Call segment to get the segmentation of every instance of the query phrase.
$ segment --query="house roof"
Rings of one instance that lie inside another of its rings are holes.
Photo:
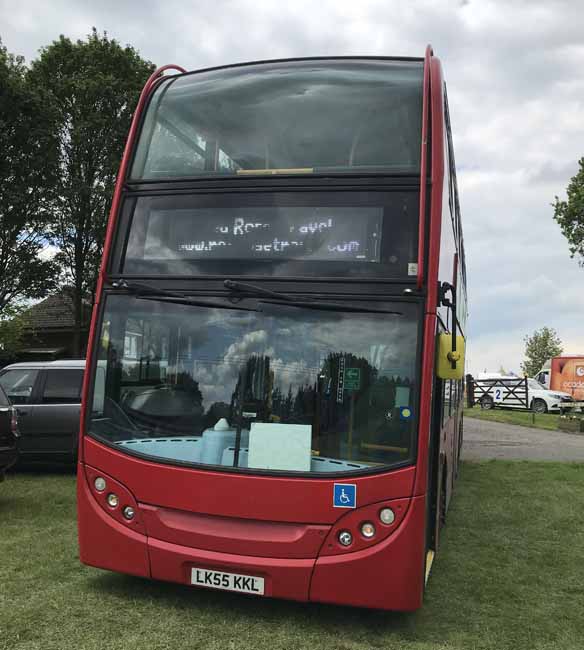
[[[59,293],[51,296],[28,309],[24,315],[27,329],[60,331],[58,330],[72,330],[74,327],[74,321],[73,302],[69,293],[66,289]]]

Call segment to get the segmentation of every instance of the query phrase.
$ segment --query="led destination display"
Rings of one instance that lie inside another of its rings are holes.
[[[275,207],[204,208],[169,210],[153,210],[150,214],[145,235],[143,259],[191,259],[195,260],[214,259],[297,259],[374,262],[380,262],[381,233],[383,213],[383,207]]]

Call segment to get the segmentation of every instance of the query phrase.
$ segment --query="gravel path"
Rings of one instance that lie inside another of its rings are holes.
[[[584,435],[570,434],[557,431],[551,431],[506,424],[466,417],[464,421],[464,436],[462,454],[462,459],[472,461],[494,459],[523,460],[539,460],[584,462]]]

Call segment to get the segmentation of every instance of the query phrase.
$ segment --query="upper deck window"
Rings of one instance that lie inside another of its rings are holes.
[[[240,66],[173,77],[161,83],[155,92],[146,115],[131,174],[132,179],[164,179],[212,175],[288,173],[352,173],[377,172],[418,174],[420,163],[423,61],[331,59],[296,61]]]

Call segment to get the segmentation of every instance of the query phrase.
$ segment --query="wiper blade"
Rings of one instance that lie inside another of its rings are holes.
[[[404,316],[403,312],[380,309],[375,309],[368,306],[360,306],[352,304],[346,304],[323,301],[315,301],[295,300],[287,302],[272,300],[261,301],[258,305],[258,311],[262,311],[262,304],[275,304],[293,308],[295,307],[320,310],[340,312],[365,313],[377,313],[387,315],[393,315]]]
[[[263,297],[268,297],[280,300],[291,301],[296,302],[295,298],[286,294],[269,290],[253,284],[239,282],[228,279],[225,279],[223,283],[225,288],[229,289],[231,291],[241,293],[247,293],[251,295]]]
[[[232,291],[244,293],[273,299],[265,303],[282,304],[303,308],[336,311],[367,313],[377,313],[399,315],[403,315],[402,312],[386,310],[379,310],[368,307],[363,307],[325,301],[319,301],[303,299],[283,293],[277,292],[252,284],[239,282],[228,279],[224,279],[224,286]]]
[[[181,293],[155,287],[146,283],[133,282],[129,282],[125,280],[111,282],[112,287],[126,290],[138,297],[143,299],[156,300],[164,299],[169,302],[203,307],[229,309],[248,311],[256,311],[254,309],[239,307],[221,302],[216,302],[191,298]]]

